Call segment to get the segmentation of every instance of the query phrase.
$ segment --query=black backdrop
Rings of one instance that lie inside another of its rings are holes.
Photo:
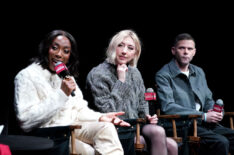
[[[84,7],[82,5],[74,4],[67,5],[62,3],[58,5],[44,8],[39,6],[35,3],[31,7],[27,6],[23,7],[16,7],[2,13],[2,31],[1,46],[3,47],[1,53],[1,66],[2,70],[1,77],[3,94],[1,92],[2,103],[2,107],[7,107],[10,111],[9,115],[10,121],[13,116],[13,109],[12,105],[13,101],[14,85],[13,83],[14,77],[20,70],[29,64],[29,59],[37,54],[37,46],[47,33],[55,29],[62,29],[71,33],[76,39],[78,43],[79,57],[80,63],[79,68],[80,74],[78,84],[82,90],[84,89],[85,81],[88,72],[95,66],[102,62],[105,56],[105,49],[107,48],[110,38],[117,32],[124,29],[132,29],[137,33],[142,42],[142,54],[138,63],[138,67],[143,77],[146,88],[150,87],[154,87],[154,75],[164,64],[171,60],[172,57],[170,52],[171,44],[175,36],[179,33],[186,32],[191,34],[196,39],[197,51],[193,63],[201,67],[205,70],[209,86],[213,93],[215,99],[222,98],[224,101],[226,111],[233,111],[232,102],[232,95],[233,85],[232,72],[233,35],[233,28],[232,13],[227,6],[216,4],[215,6],[199,4],[196,5],[190,4],[183,6],[171,4],[170,7],[153,4],[145,5],[140,5],[137,7],[123,4],[117,7],[113,7],[113,4],[108,6],[94,5],[90,6],[89,4]]]

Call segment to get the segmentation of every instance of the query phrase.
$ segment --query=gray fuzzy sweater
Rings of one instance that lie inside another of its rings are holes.
[[[148,103],[144,99],[145,88],[143,80],[141,75],[138,69],[134,67],[128,66],[128,71],[126,75],[126,80],[124,83],[117,79],[117,75],[116,66],[109,63],[105,61],[104,62],[93,68],[89,73],[87,77],[86,83],[86,87],[89,92],[91,92],[93,100],[93,103],[89,104],[94,104],[98,111],[103,112],[113,112],[124,111],[125,115],[119,117],[125,119],[145,117],[145,114],[149,114]]]

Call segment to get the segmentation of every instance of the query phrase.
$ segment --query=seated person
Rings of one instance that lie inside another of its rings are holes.
[[[139,39],[135,32],[131,30],[122,30],[112,37],[108,48],[106,53],[107,57],[105,61],[92,69],[89,73],[87,77],[87,89],[92,95],[95,106],[100,112],[105,112],[124,111],[125,115],[120,116],[120,118],[125,119],[131,119],[142,118],[146,117],[151,124],[143,125],[142,133],[147,142],[149,140],[148,146],[150,154],[155,155],[155,154],[164,155],[170,154],[171,155],[178,155],[177,144],[173,139],[167,138],[165,134],[165,130],[161,127],[156,125],[158,120],[157,115],[150,116],[147,102],[144,99],[145,87],[140,73],[136,66],[141,53],[141,47]]]
[[[77,68],[77,45],[73,36],[67,32],[62,30],[54,30],[47,35],[44,40],[42,40],[39,46],[39,56],[33,59],[33,63],[19,72],[15,78],[15,106],[18,120],[19,120],[21,127],[26,133],[36,128],[40,128],[58,126],[74,125],[77,124],[82,125],[82,128],[75,131],[76,138],[85,143],[92,145],[97,153],[105,155],[123,155],[123,150],[114,125],[112,124],[123,126],[129,126],[129,124],[116,117],[125,113],[121,112],[103,113],[95,112],[87,107],[87,103],[84,99],[81,91],[75,81],[78,73]],[[69,77],[62,79],[55,73],[55,64],[59,61],[67,65],[71,75]],[[70,96],[74,90],[75,96]],[[82,154],[89,154],[88,152],[82,152]]]
[[[162,67],[156,74],[156,79],[158,99],[161,106],[162,111],[166,114],[199,114],[203,116],[202,118],[203,120],[201,124],[198,123],[197,131],[197,135],[201,138],[200,145],[200,154],[227,155],[229,151],[233,151],[234,147],[234,131],[228,128],[223,127],[219,123],[223,118],[223,113],[213,111],[214,100],[213,100],[211,91],[208,87],[204,71],[199,67],[190,63],[195,55],[196,53],[195,42],[193,38],[190,34],[184,33],[178,35],[175,39],[174,46],[170,49],[174,57],[170,62]]]

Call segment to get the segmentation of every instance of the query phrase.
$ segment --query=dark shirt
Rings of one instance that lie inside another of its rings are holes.
[[[155,77],[157,88],[157,93],[159,102],[161,105],[161,109],[163,113],[168,114],[180,114],[184,115],[191,114],[202,114],[213,108],[214,102],[212,98],[212,93],[208,87],[204,71],[200,67],[190,64],[189,67],[189,77],[182,73],[179,68],[176,64],[173,58],[169,63],[165,65],[157,72]],[[197,112],[195,102],[198,100],[201,105],[201,110]]]

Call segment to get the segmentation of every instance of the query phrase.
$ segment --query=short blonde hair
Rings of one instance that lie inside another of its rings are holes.
[[[116,56],[116,47],[127,37],[131,37],[133,40],[135,44],[135,49],[136,51],[135,56],[133,60],[129,62],[129,65],[136,67],[141,53],[141,44],[139,39],[136,33],[132,30],[123,30],[119,32],[114,36],[113,36],[110,42],[106,52],[107,60],[106,58],[107,62],[108,62],[115,65],[117,63],[115,62]]]

